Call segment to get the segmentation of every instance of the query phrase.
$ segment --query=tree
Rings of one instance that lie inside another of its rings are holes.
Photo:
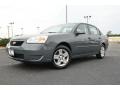
[[[108,31],[107,34],[107,36],[112,35],[112,31]]]

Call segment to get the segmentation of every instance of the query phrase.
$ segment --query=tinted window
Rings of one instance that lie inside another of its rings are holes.
[[[82,33],[88,34],[88,29],[86,24],[80,24],[77,29],[77,32]]]
[[[96,27],[92,26],[89,26],[90,33],[94,35],[98,35],[99,33]]]

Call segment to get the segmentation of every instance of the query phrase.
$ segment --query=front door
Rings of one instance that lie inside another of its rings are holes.
[[[76,55],[84,54],[88,54],[89,52],[88,53],[89,49],[89,46],[90,42],[88,36],[89,38],[89,35],[88,28],[86,24],[81,24],[77,27],[76,31],[79,33],[80,33],[82,34],[75,35],[74,38],[74,51]]]

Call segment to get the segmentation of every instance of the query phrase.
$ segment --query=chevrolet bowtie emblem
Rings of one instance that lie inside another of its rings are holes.
[[[17,43],[15,42],[12,43],[13,45]]]

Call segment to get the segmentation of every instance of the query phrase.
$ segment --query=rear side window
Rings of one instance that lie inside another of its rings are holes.
[[[88,34],[88,28],[86,24],[80,24],[77,29],[77,32]]]
[[[96,27],[89,25],[89,29],[91,34],[94,35],[100,35],[100,33]]]

